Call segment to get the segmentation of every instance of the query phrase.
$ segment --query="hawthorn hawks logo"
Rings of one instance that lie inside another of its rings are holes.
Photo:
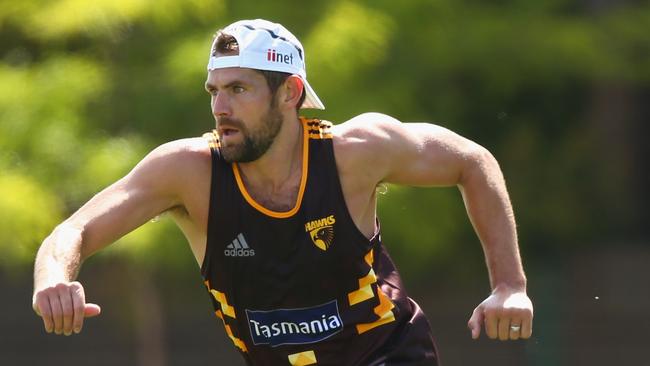
[[[330,215],[330,216],[316,220],[309,221],[305,225],[305,231],[309,233],[312,240],[315,246],[324,251],[328,249],[332,243],[334,238],[334,228],[333,226],[336,221],[334,215]]]

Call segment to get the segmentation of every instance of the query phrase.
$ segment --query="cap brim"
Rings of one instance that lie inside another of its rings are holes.
[[[321,101],[313,89],[305,78],[302,78],[306,93],[305,99],[301,108],[306,109],[317,109],[324,110],[325,108],[324,104]]]
[[[208,63],[207,68],[208,72],[217,69],[235,67],[241,67],[241,58],[237,55],[232,56],[225,56],[217,57],[211,56]]]
[[[210,71],[217,69],[235,67],[242,67],[242,61],[239,55],[232,56],[210,57],[206,70]],[[306,79],[303,75],[297,75],[302,79],[306,94],[305,99],[301,108],[306,109],[318,109],[323,110],[326,108]],[[268,70],[268,68],[262,69],[255,67],[252,64],[250,68],[264,70]],[[280,70],[269,70],[272,71],[278,71],[285,72]]]

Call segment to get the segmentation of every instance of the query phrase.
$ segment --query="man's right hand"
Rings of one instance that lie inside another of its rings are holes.
[[[73,333],[79,333],[82,329],[84,318],[98,316],[102,310],[98,305],[85,302],[85,295],[83,287],[79,282],[75,282],[62,283],[36,290],[33,296],[33,309],[43,320],[45,329],[48,333],[63,334],[69,336]]]

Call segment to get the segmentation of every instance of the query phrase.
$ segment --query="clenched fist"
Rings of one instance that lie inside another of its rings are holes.
[[[84,289],[82,285],[78,282],[73,282],[61,283],[48,287],[35,290],[32,303],[34,311],[43,319],[45,330],[49,333],[71,335],[73,331],[78,334],[82,329],[84,318],[97,316],[101,313],[101,308],[95,304],[86,303]]]
[[[516,291],[508,289],[497,289],[489,297],[476,307],[468,323],[468,328],[471,330],[472,338],[477,339],[481,332],[481,328],[484,324],[487,336],[492,339],[508,340],[527,339],[531,337],[532,331],[533,307],[532,303],[525,291]]]

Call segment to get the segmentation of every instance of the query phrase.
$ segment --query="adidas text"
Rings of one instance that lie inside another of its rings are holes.
[[[224,255],[231,257],[248,257],[256,255],[254,249],[250,248],[244,237],[241,232],[224,250]]]
[[[226,256],[239,257],[244,257],[252,256],[256,255],[254,249],[225,249],[224,251],[224,255]]]

